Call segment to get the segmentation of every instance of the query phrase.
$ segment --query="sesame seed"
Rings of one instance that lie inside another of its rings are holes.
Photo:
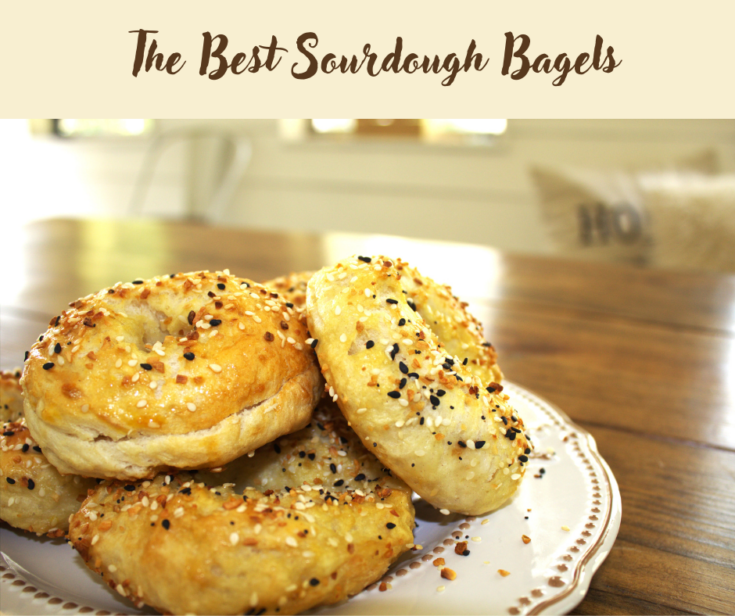
[[[449,515],[450,513],[451,512],[447,509],[440,509],[440,513],[444,515]]]
[[[239,536],[237,532],[232,532],[229,537],[231,545],[236,545],[239,541]]]
[[[146,400],[139,400],[136,406],[138,407],[136,408],[142,408],[148,405]]]
[[[289,537],[286,538],[285,543],[288,545],[292,547],[297,547],[297,543],[295,539],[294,538],[289,536]]]
[[[341,313],[341,308],[340,306],[336,306],[335,311],[335,315],[340,315]]]
[[[188,410],[192,412],[196,411],[196,407],[197,408],[195,404],[191,402],[188,402],[186,405]]]
[[[345,343],[347,339],[346,334],[343,333],[340,337],[340,342]]]
[[[567,526],[565,525],[561,527],[562,529],[562,530],[566,531],[570,531],[570,528]]]
[[[220,373],[222,370],[221,366],[220,366],[217,364],[211,363],[213,364],[209,364],[209,368],[214,372],[216,373]]]

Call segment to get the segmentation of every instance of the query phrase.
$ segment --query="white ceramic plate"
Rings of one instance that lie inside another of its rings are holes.
[[[613,474],[597,452],[594,439],[556,408],[521,387],[508,383],[505,388],[523,418],[537,447],[521,487],[510,503],[492,514],[476,518],[444,516],[419,500],[415,502],[418,526],[414,541],[424,547],[404,556],[382,581],[344,603],[314,612],[321,614],[545,614],[569,612],[583,599],[593,575],[610,550],[619,530],[622,503]],[[0,612],[16,614],[78,614],[143,613],[108,588],[86,568],[79,556],[62,541],[40,538],[4,527],[0,528]],[[444,557],[445,565],[458,574],[453,581],[442,578],[433,560]],[[455,554],[456,541],[467,541],[468,556]]]

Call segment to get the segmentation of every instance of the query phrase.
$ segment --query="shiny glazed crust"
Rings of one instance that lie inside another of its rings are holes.
[[[17,369],[12,371],[0,371],[0,423],[16,421],[23,417],[23,411],[22,390],[20,384],[21,370]]]
[[[193,468],[219,466],[284,434],[305,426],[320,395],[322,384],[313,352],[306,343],[306,329],[277,294],[252,281],[237,278],[226,272],[180,274],[116,285],[72,303],[70,309],[51,321],[50,328],[32,348],[22,376],[27,423],[49,460],[63,473],[126,479],[149,477],[166,467]]]
[[[467,324],[470,334],[455,332],[456,312],[451,324],[445,316],[444,325],[432,331],[438,318],[427,321],[428,314],[438,317],[438,309],[422,305],[415,287],[434,305],[447,299],[442,288],[400,261],[382,257],[354,257],[315,273],[308,285],[307,304],[308,324],[327,385],[349,422],[371,452],[421,496],[435,507],[474,516],[498,508],[514,493],[524,473],[530,447],[522,422],[497,381],[482,381],[476,373],[495,374],[494,353],[490,367],[481,365],[488,347],[462,349],[460,356],[450,351],[464,335],[476,338],[480,327],[466,314],[458,322]],[[474,369],[464,363],[464,356],[479,359]]]
[[[89,490],[97,486],[96,480],[69,475],[63,476],[47,461],[40,448],[31,436],[24,422],[4,423],[0,437],[0,519],[17,528],[39,534],[48,534],[53,537],[64,536],[69,526],[69,516],[79,509]]]
[[[161,475],[152,481],[135,484],[103,483],[72,518],[69,538],[90,567],[112,587],[139,605],[146,603],[166,613],[296,613],[322,603],[332,603],[345,599],[381,577],[398,556],[413,545],[413,506],[406,486],[383,471],[380,464],[361,444],[333,404],[323,403],[306,429],[284,437],[229,465],[225,471]],[[261,487],[235,489],[234,483]]]

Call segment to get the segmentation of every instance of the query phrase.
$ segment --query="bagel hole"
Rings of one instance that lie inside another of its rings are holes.
[[[195,329],[187,320],[186,315],[170,316],[160,311],[153,309],[148,303],[137,302],[127,307],[127,314],[135,319],[141,327],[141,340],[139,346],[154,345],[158,342],[164,343],[166,336],[173,335],[186,336]]]

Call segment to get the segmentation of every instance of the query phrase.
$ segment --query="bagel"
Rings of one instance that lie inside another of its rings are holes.
[[[237,461],[222,473],[204,472],[160,476],[136,485],[105,481],[72,517],[69,539],[91,569],[101,575],[107,584],[139,606],[146,603],[165,613],[217,614],[258,613],[296,613],[322,603],[334,603],[356,593],[383,575],[391,563],[413,545],[414,518],[410,492],[401,481],[391,477],[346,426],[337,409],[326,404],[316,411],[309,428],[282,438]],[[235,490],[231,478],[242,484],[262,486]]]
[[[369,450],[435,508],[476,516],[498,508],[515,492],[524,473],[531,447],[522,420],[511,406],[501,384],[494,380],[482,380],[477,373],[500,374],[485,346],[458,341],[478,338],[481,327],[448,292],[400,261],[382,257],[353,257],[316,273],[308,283],[307,310],[309,330],[316,341],[315,348],[331,395]],[[441,320],[439,306],[448,304],[450,308]],[[447,350],[460,348],[460,356]]]
[[[52,537],[64,536],[69,526],[69,516],[79,509],[89,490],[97,486],[95,480],[72,475],[63,476],[47,461],[40,448],[31,436],[23,421],[4,423],[0,437],[0,519],[14,527],[41,535],[46,534]]]
[[[16,421],[23,417],[22,389],[20,385],[21,369],[17,369],[12,371],[0,371],[0,423]]]
[[[263,283],[267,287],[272,289],[281,295],[291,306],[296,312],[299,318],[306,324],[306,300],[307,284],[313,274],[312,270],[303,272],[295,273],[269,280]]]
[[[320,396],[323,384],[313,352],[306,343],[306,330],[283,300],[261,284],[234,277],[226,271],[180,274],[118,284],[70,304],[71,309],[52,320],[49,329],[32,347],[21,378],[27,424],[51,463],[64,473],[129,480],[150,477],[169,467],[190,468],[217,467],[306,424]]]

